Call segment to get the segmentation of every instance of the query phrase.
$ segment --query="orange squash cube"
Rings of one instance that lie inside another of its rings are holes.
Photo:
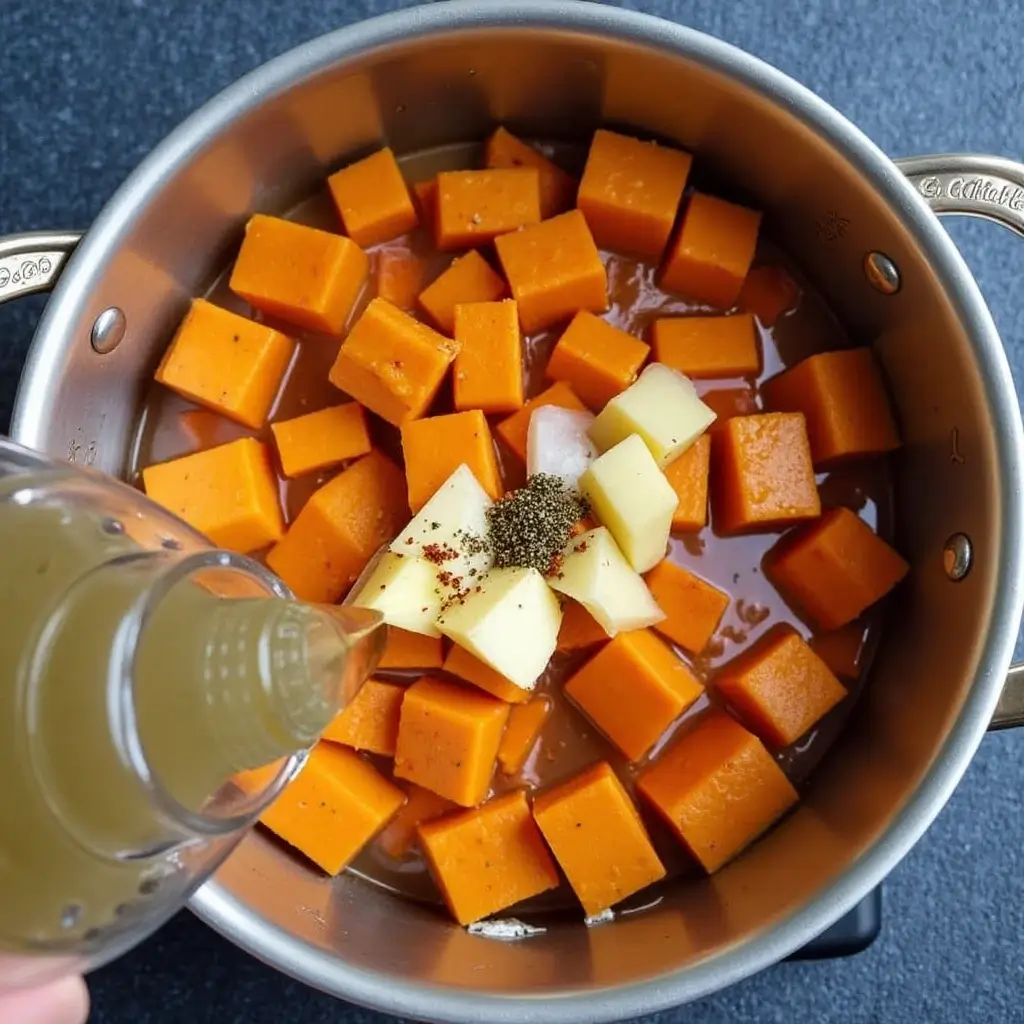
[[[497,753],[497,760],[504,775],[513,775],[520,771],[534,746],[541,731],[552,710],[552,703],[549,697],[541,695],[525,703],[517,705],[511,708],[506,729]]]
[[[496,236],[541,222],[539,173],[536,168],[515,168],[443,172],[438,175],[436,238],[437,248],[442,251],[471,248],[492,241]]]
[[[436,177],[423,181],[414,183],[412,189],[419,211],[420,221],[433,239],[436,233],[437,207],[437,195],[438,187]]]
[[[419,295],[419,305],[439,329],[449,336],[455,335],[455,308],[461,304],[495,302],[507,295],[507,288],[503,279],[477,251],[471,251],[462,257],[455,259],[445,271]]]
[[[180,395],[255,430],[263,427],[294,353],[295,343],[291,338],[263,324],[259,324],[200,299],[194,299],[156,371],[155,379]]]
[[[666,872],[652,845],[636,809],[622,784],[608,764],[602,762],[535,798],[533,808],[534,818],[589,918],[597,915],[665,876]]]
[[[852,511],[841,507],[828,510],[819,521],[783,537],[767,554],[764,561],[765,572],[771,582],[790,605],[818,630],[834,630],[843,627],[887,594],[910,571],[907,562]]]
[[[537,169],[539,176],[540,201],[541,217],[546,220],[573,207],[577,187],[575,179],[531,146],[515,137],[503,127],[499,127],[488,139],[485,148],[485,166],[489,168],[504,168],[531,167]]]
[[[271,427],[284,475],[291,478],[322,469],[368,454],[372,448],[363,409],[357,402],[349,402],[272,424]]]
[[[346,232],[359,246],[366,248],[394,238],[415,228],[418,220],[410,192],[391,149],[386,147],[379,151],[351,164],[328,177],[327,183]]]
[[[559,876],[522,792],[518,791],[492,800],[482,807],[454,814],[422,824],[418,830],[420,844],[435,879],[453,916],[464,926],[558,886]]]
[[[676,739],[638,781],[637,791],[645,797],[709,874],[729,861],[763,833],[797,801],[797,792],[759,740],[723,711],[715,709],[704,713],[693,727]]]
[[[762,392],[766,405],[772,410],[804,413],[814,466],[824,468],[852,458],[881,454],[899,448],[900,440],[881,372],[870,349],[865,347],[822,353],[809,357],[791,369],[764,383]]]
[[[427,272],[427,265],[424,259],[408,250],[396,249],[383,249],[376,253],[376,293],[378,297],[387,301],[403,311],[411,311],[416,308],[418,297],[423,290]]]
[[[144,490],[150,498],[208,537],[214,545],[244,554],[254,553],[277,540],[285,533],[277,486],[266,447],[255,439],[243,438],[211,449],[147,467],[142,472]]]
[[[854,621],[839,629],[815,634],[810,639],[811,648],[840,680],[851,682],[856,681],[860,676],[864,653],[865,629],[864,622]]]
[[[380,546],[391,541],[408,519],[404,476],[399,468],[377,451],[372,451],[326,483],[311,496],[284,536],[267,555],[267,564],[302,600],[324,603],[337,602]]]
[[[389,626],[385,647],[377,667],[382,670],[394,670],[415,669],[424,670],[441,668],[444,660],[442,637],[432,637]]]
[[[599,650],[565,685],[565,692],[629,759],[634,761],[642,758],[677,717],[701,696],[704,688],[679,658],[650,630],[643,629],[619,634]]]
[[[391,821],[378,836],[377,843],[388,855],[396,859],[402,859],[416,843],[418,827],[425,822],[433,820],[457,807],[452,802],[421,787],[409,784],[407,790],[407,801]]]
[[[549,220],[497,238],[495,244],[501,264],[519,308],[520,320],[524,333],[531,334],[570,318],[581,310],[604,312],[609,304],[606,271],[585,219],[580,211],[573,210]]]
[[[665,560],[645,575],[645,579],[656,602],[665,613],[666,618],[652,627],[692,654],[699,654],[707,645],[717,628],[730,601],[729,595],[682,567]]]
[[[415,783],[462,806],[473,807],[486,799],[494,769],[497,752],[509,713],[509,704],[452,682],[424,677],[408,688],[402,703],[395,757],[395,776]]]
[[[459,348],[454,341],[439,334],[383,299],[373,299],[350,331],[329,374],[330,382],[393,425],[399,426],[422,415],[433,400]]]
[[[584,606],[570,599],[566,601],[563,607],[563,616],[558,636],[557,651],[576,651],[607,641],[610,637]]]
[[[528,400],[520,410],[500,422],[496,428],[497,434],[509,449],[516,454],[524,464],[527,460],[527,449],[529,422],[533,411],[537,408],[547,405],[578,411],[585,411],[585,406],[566,383],[559,381],[538,395]]]
[[[714,681],[716,688],[747,726],[771,748],[783,748],[797,741],[846,696],[846,691],[828,667],[790,626],[780,625],[770,630],[716,673]]]
[[[547,367],[547,377],[569,384],[574,392],[594,411],[599,411],[612,398],[623,391],[636,380],[638,372],[650,353],[649,347],[643,342],[589,312],[578,312],[562,335],[552,352]]]
[[[455,311],[455,339],[460,349],[453,366],[454,384],[454,405],[456,410],[478,409],[486,413],[508,413],[522,407],[524,400],[522,340],[520,335],[517,306],[513,299],[497,302],[459,304]]]
[[[663,289],[723,310],[729,309],[735,305],[754,256],[761,219],[760,213],[702,193],[694,193],[690,199],[679,231],[670,248],[660,276],[660,284]]]
[[[714,436],[713,503],[715,532],[726,535],[748,530],[779,527],[817,517],[821,511],[804,418],[800,413],[767,413],[729,419]]]
[[[740,308],[756,316],[763,326],[772,327],[785,314],[795,309],[800,299],[800,288],[784,268],[776,265],[764,265],[750,269],[743,284],[738,301]]]
[[[408,486],[409,505],[414,515],[460,465],[465,463],[485,491],[495,500],[501,495],[501,484],[492,435],[484,414],[479,409],[403,423],[401,433]]]
[[[708,487],[711,444],[711,436],[705,432],[687,450],[664,469],[665,476],[679,499],[672,521],[672,530],[678,532],[696,532],[707,524]]]
[[[746,376],[755,378],[761,370],[761,355],[756,327],[752,316],[748,314],[738,314],[730,316],[661,318],[655,321],[652,330],[652,346],[655,359],[680,371],[693,379],[715,379]]]
[[[460,646],[453,644],[444,660],[443,667],[445,671],[480,688],[489,694],[505,702],[515,704],[524,703],[530,699],[532,693],[516,685],[488,665]]]
[[[323,739],[345,745],[355,749],[390,757],[394,755],[397,742],[400,713],[406,687],[370,678],[365,681],[349,704],[334,720],[324,732]]]
[[[324,334],[340,335],[369,277],[369,258],[352,239],[285,220],[258,214],[250,219],[229,282],[232,291],[263,312],[308,330]]]
[[[689,154],[605,130],[597,130],[594,135],[578,193],[577,206],[583,212],[598,247],[658,262],[662,256],[672,231],[692,162]]]
[[[708,429],[713,433],[723,428],[726,422],[733,417],[752,415],[761,412],[757,390],[751,386],[710,390],[701,394],[701,400],[716,413],[716,419]]]

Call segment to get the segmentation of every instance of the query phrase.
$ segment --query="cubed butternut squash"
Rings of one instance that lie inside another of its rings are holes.
[[[531,691],[518,686],[465,649],[456,644],[452,644],[443,663],[444,670],[459,678],[476,686],[497,698],[511,704],[520,704],[530,700]]]
[[[515,453],[525,465],[527,460],[529,424],[530,418],[535,409],[548,405],[576,411],[584,411],[585,407],[569,386],[559,380],[541,393],[527,401],[524,406],[512,415],[498,423],[496,430],[499,437],[511,451]]]
[[[414,669],[425,670],[441,668],[444,660],[442,637],[431,637],[395,627],[389,627],[385,647],[377,667],[382,670],[395,670]]]
[[[401,249],[383,249],[376,253],[376,295],[404,311],[411,311],[416,308],[418,298],[424,287],[428,269],[426,261],[415,253]]]
[[[495,302],[460,304],[455,309],[455,339],[460,348],[453,367],[455,410],[460,411],[477,409],[489,414],[514,412],[524,404],[523,357],[517,307],[514,299]]]
[[[395,758],[395,777],[413,782],[465,807],[476,806],[486,799],[494,769],[497,752],[509,713],[509,704],[453,682],[424,677],[409,687],[402,702]]]
[[[865,622],[856,620],[838,629],[817,633],[810,638],[810,647],[841,681],[854,682],[860,677],[865,645]]]
[[[577,601],[566,600],[563,606],[563,616],[558,638],[557,650],[562,651],[572,651],[581,650],[609,640],[608,634],[587,609]]]
[[[263,427],[294,353],[295,342],[283,333],[216,306],[203,299],[194,299],[156,371],[155,379],[180,395],[255,430]]]
[[[577,186],[576,180],[569,174],[534,148],[513,135],[503,127],[499,127],[488,139],[485,148],[485,165],[489,168],[506,168],[529,167],[535,168],[539,175],[540,205],[542,219],[548,219],[573,207]]]
[[[836,630],[849,623],[891,591],[909,571],[908,563],[851,510],[841,507],[829,510],[816,522],[784,536],[767,554],[764,561],[765,574],[787,602],[813,626],[821,630]]]
[[[638,780],[637,791],[647,799],[705,870],[713,873],[761,835],[797,801],[797,792],[761,742],[726,713],[717,709],[705,712],[694,726],[673,742]]]
[[[284,475],[291,478],[326,468],[368,454],[372,448],[363,408],[357,402],[349,402],[272,424],[271,428]]]
[[[443,172],[438,175],[436,238],[437,248],[442,251],[470,248],[492,241],[496,236],[541,222],[539,171],[535,168],[517,168]]]
[[[323,739],[345,745],[355,749],[389,757],[394,756],[397,740],[400,713],[406,687],[371,678],[365,681],[349,704],[334,720],[324,732]]]
[[[410,192],[391,149],[386,147],[351,164],[328,177],[327,184],[347,234],[361,247],[366,248],[392,239],[415,228],[419,222]]]
[[[699,654],[706,646],[715,632],[730,601],[730,596],[696,575],[666,559],[645,575],[645,579],[654,598],[665,614],[665,618],[652,627],[692,654]]]
[[[467,925],[559,885],[559,876],[522,791],[517,791],[492,800],[482,807],[449,815],[420,825],[418,831],[419,841],[433,875],[451,912],[460,925]]]
[[[664,470],[666,478],[678,497],[678,504],[672,518],[672,528],[674,532],[695,532],[703,528],[707,522],[709,468],[710,464],[711,440],[710,434],[703,434],[680,456],[671,462]]]
[[[736,416],[747,416],[761,412],[758,393],[754,387],[740,387],[717,389],[705,391],[701,396],[701,400],[716,414],[716,418],[709,428],[712,433],[722,428],[728,420]]]
[[[782,316],[794,310],[799,302],[800,288],[786,270],[779,265],[767,264],[750,269],[741,289],[738,302],[740,308],[752,314],[766,327],[773,327]]]
[[[257,214],[250,219],[229,283],[232,291],[263,312],[313,332],[340,335],[369,277],[369,259],[360,247],[349,238],[278,218]]]
[[[426,181],[417,181],[412,188],[412,193],[416,198],[416,204],[419,208],[420,222],[426,229],[432,239],[437,231],[437,178],[430,178]]]
[[[540,695],[526,703],[513,706],[510,712],[506,729],[497,753],[497,759],[503,775],[514,775],[521,770],[534,746],[552,709],[551,697]]]
[[[655,359],[672,367],[695,379],[715,379],[737,377],[755,377],[760,373],[761,357],[759,341],[753,317],[747,313],[729,316],[705,317],[701,316],[660,318],[655,321],[652,330],[652,346]]]
[[[451,265],[420,293],[418,300],[419,305],[435,325],[448,336],[453,336],[455,329],[455,309],[460,304],[497,302],[508,293],[505,282],[480,253],[474,250],[452,261]]]
[[[142,472],[144,491],[153,500],[208,537],[214,545],[244,554],[254,553],[282,537],[284,526],[276,482],[266,446],[252,438],[243,438],[208,450],[147,467]]]
[[[407,784],[405,803],[390,822],[381,832],[377,838],[377,844],[390,856],[396,859],[401,859],[417,844],[417,827],[426,822],[431,821],[455,809],[456,805],[445,798],[413,784]]]

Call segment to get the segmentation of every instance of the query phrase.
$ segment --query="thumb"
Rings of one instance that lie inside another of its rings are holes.
[[[0,1021],[22,1024],[85,1024],[89,1010],[89,997],[84,981],[79,977],[67,977],[38,988],[21,990],[0,994]]]

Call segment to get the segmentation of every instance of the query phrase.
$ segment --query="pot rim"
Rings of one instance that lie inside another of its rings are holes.
[[[399,981],[386,974],[347,965],[306,942],[278,933],[213,879],[192,896],[190,907],[207,923],[244,950],[314,988],[397,1016],[472,1024],[529,1020],[565,1024],[582,1020],[613,1021],[655,1012],[710,994],[778,962],[834,923],[885,877],[910,850],[946,803],[981,741],[996,704],[1013,651],[1024,598],[1024,529],[1017,496],[1021,493],[1024,433],[1005,353],[978,286],[954,244],[925,203],[889,158],[847,119],[817,95],[753,55],[707,35],[651,16],[583,0],[446,0],[440,3],[400,10],[342,28],[299,45],[240,78],[192,114],[146,157],[108,202],[72,258],[44,312],[27,361],[12,420],[12,437],[37,448],[46,430],[48,382],[62,362],[68,327],[86,300],[95,275],[152,197],[208,140],[248,112],[299,82],[367,52],[426,36],[478,29],[535,28],[571,31],[640,44],[682,59],[691,59],[767,95],[834,147],[870,180],[914,236],[946,290],[953,307],[971,336],[995,428],[1004,545],[994,583],[994,611],[979,656],[977,677],[929,773],[873,846],[826,889],[768,930],[714,958],[646,981],[603,989],[533,997],[475,994],[428,984]]]

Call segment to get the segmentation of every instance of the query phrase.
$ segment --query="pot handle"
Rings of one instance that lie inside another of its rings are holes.
[[[27,232],[0,238],[0,303],[27,295],[52,289],[68,259],[82,238],[82,232]]]
[[[936,214],[968,215],[990,220],[1024,236],[1024,164],[1000,157],[971,154],[938,154],[896,160],[896,164]],[[1024,664],[1012,665],[989,728],[997,730],[1024,725]]]

